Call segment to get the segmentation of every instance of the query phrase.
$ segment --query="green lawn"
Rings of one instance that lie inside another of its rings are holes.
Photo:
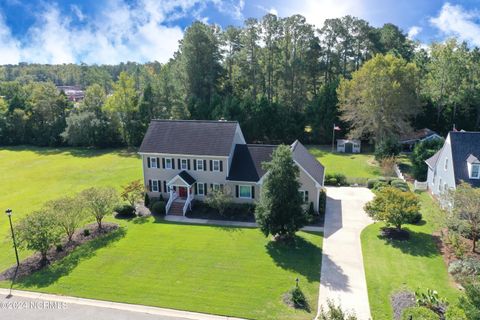
[[[368,154],[364,153],[358,154],[332,153],[330,148],[325,146],[310,146],[309,151],[325,166],[327,174],[339,173],[343,174],[349,178],[373,178],[381,175],[380,169],[376,163],[373,154]]]
[[[64,259],[20,281],[15,287],[28,290],[101,299],[258,319],[310,319],[314,317],[317,305],[320,272],[322,235],[317,233],[299,232],[295,246],[287,246],[273,243],[256,229],[173,224],[149,219],[116,220],[122,226],[121,230],[103,239],[97,239],[80,247]],[[82,149],[59,149],[10,148],[0,150],[0,170],[2,184],[0,188],[0,208],[13,207],[15,220],[38,207],[46,200],[73,193],[88,187],[103,185],[119,186],[128,181],[141,178],[141,165],[137,156],[119,151],[93,151]],[[297,276],[311,306],[311,313],[291,309],[282,302],[282,295],[294,286]],[[7,234],[7,223],[4,215],[0,215],[0,239],[5,239],[0,248],[0,268],[4,269],[14,263],[14,255]],[[4,281],[0,286],[9,286]],[[30,253],[22,252],[23,257]]]
[[[456,302],[459,292],[454,286],[449,277],[445,263],[435,244],[432,232],[438,229],[442,219],[440,212],[428,193],[424,192],[419,195],[422,203],[422,214],[427,223],[418,226],[410,225],[404,226],[410,230],[411,238],[408,242],[396,241],[389,243],[379,237],[380,229],[384,224],[376,223],[364,229],[361,235],[363,253],[371,311],[374,320],[392,319],[392,309],[390,303],[390,294],[403,288],[414,290],[424,290],[428,288],[437,290],[441,296],[446,297],[451,303]]]

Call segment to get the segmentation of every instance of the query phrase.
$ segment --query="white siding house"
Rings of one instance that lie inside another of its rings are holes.
[[[346,153],[360,153],[361,151],[361,141],[356,139],[337,139],[337,152]]]

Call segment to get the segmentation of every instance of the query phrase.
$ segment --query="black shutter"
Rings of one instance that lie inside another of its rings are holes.
[[[236,187],[236,198],[239,198],[239,186],[238,185],[234,186]]]
[[[204,194],[206,197],[207,193],[207,183],[204,183]]]
[[[196,172],[197,168],[197,161],[195,158],[193,161],[193,170],[195,170]]]
[[[251,198],[254,199],[255,199],[255,187],[253,186],[251,186]]]
[[[207,161],[205,160],[203,160],[203,171],[207,171]]]
[[[172,169],[175,169],[175,162],[173,158],[171,158]]]
[[[164,188],[164,192],[167,193],[168,192],[167,188],[166,181],[163,181]]]
[[[162,168],[165,169],[165,158],[162,158]]]
[[[303,199],[307,202],[309,198],[309,194],[308,191],[305,191],[305,199]]]
[[[197,194],[197,183],[195,183],[194,188],[194,192],[196,196]]]
[[[218,162],[220,163],[220,172],[223,172],[223,161]]]
[[[160,169],[160,164],[158,156],[156,159],[157,161],[157,165],[156,163],[158,169],[159,167]]]
[[[191,170],[190,161],[190,159],[188,159],[187,162],[188,166],[188,170]]]
[[[147,157],[147,167],[150,168],[151,166],[150,157]]]
[[[149,180],[149,190],[151,193],[152,189],[152,182],[153,181]]]
[[[213,160],[210,160],[210,171],[213,171]]]
[[[179,169],[183,168],[181,166],[181,159],[178,159],[178,169]]]
[[[161,194],[162,190],[162,181],[160,180],[158,180],[158,190]]]

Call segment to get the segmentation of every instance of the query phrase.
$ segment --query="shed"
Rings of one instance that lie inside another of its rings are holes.
[[[337,152],[348,153],[360,153],[361,151],[361,141],[356,139],[337,139]]]

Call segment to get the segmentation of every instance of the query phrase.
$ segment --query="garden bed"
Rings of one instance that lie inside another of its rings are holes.
[[[76,231],[73,236],[71,241],[69,242],[65,239],[63,239],[60,245],[50,249],[47,254],[47,259],[49,264],[53,263],[64,258],[76,248],[84,243],[89,241],[111,233],[119,228],[119,224],[105,222],[101,224],[103,229],[99,229],[97,224],[95,223],[90,224]],[[40,253],[36,253],[21,261],[20,264],[17,275],[17,279],[25,277],[45,267],[42,263],[42,259]],[[13,279],[17,265],[15,265],[0,273],[0,281],[9,280]]]

